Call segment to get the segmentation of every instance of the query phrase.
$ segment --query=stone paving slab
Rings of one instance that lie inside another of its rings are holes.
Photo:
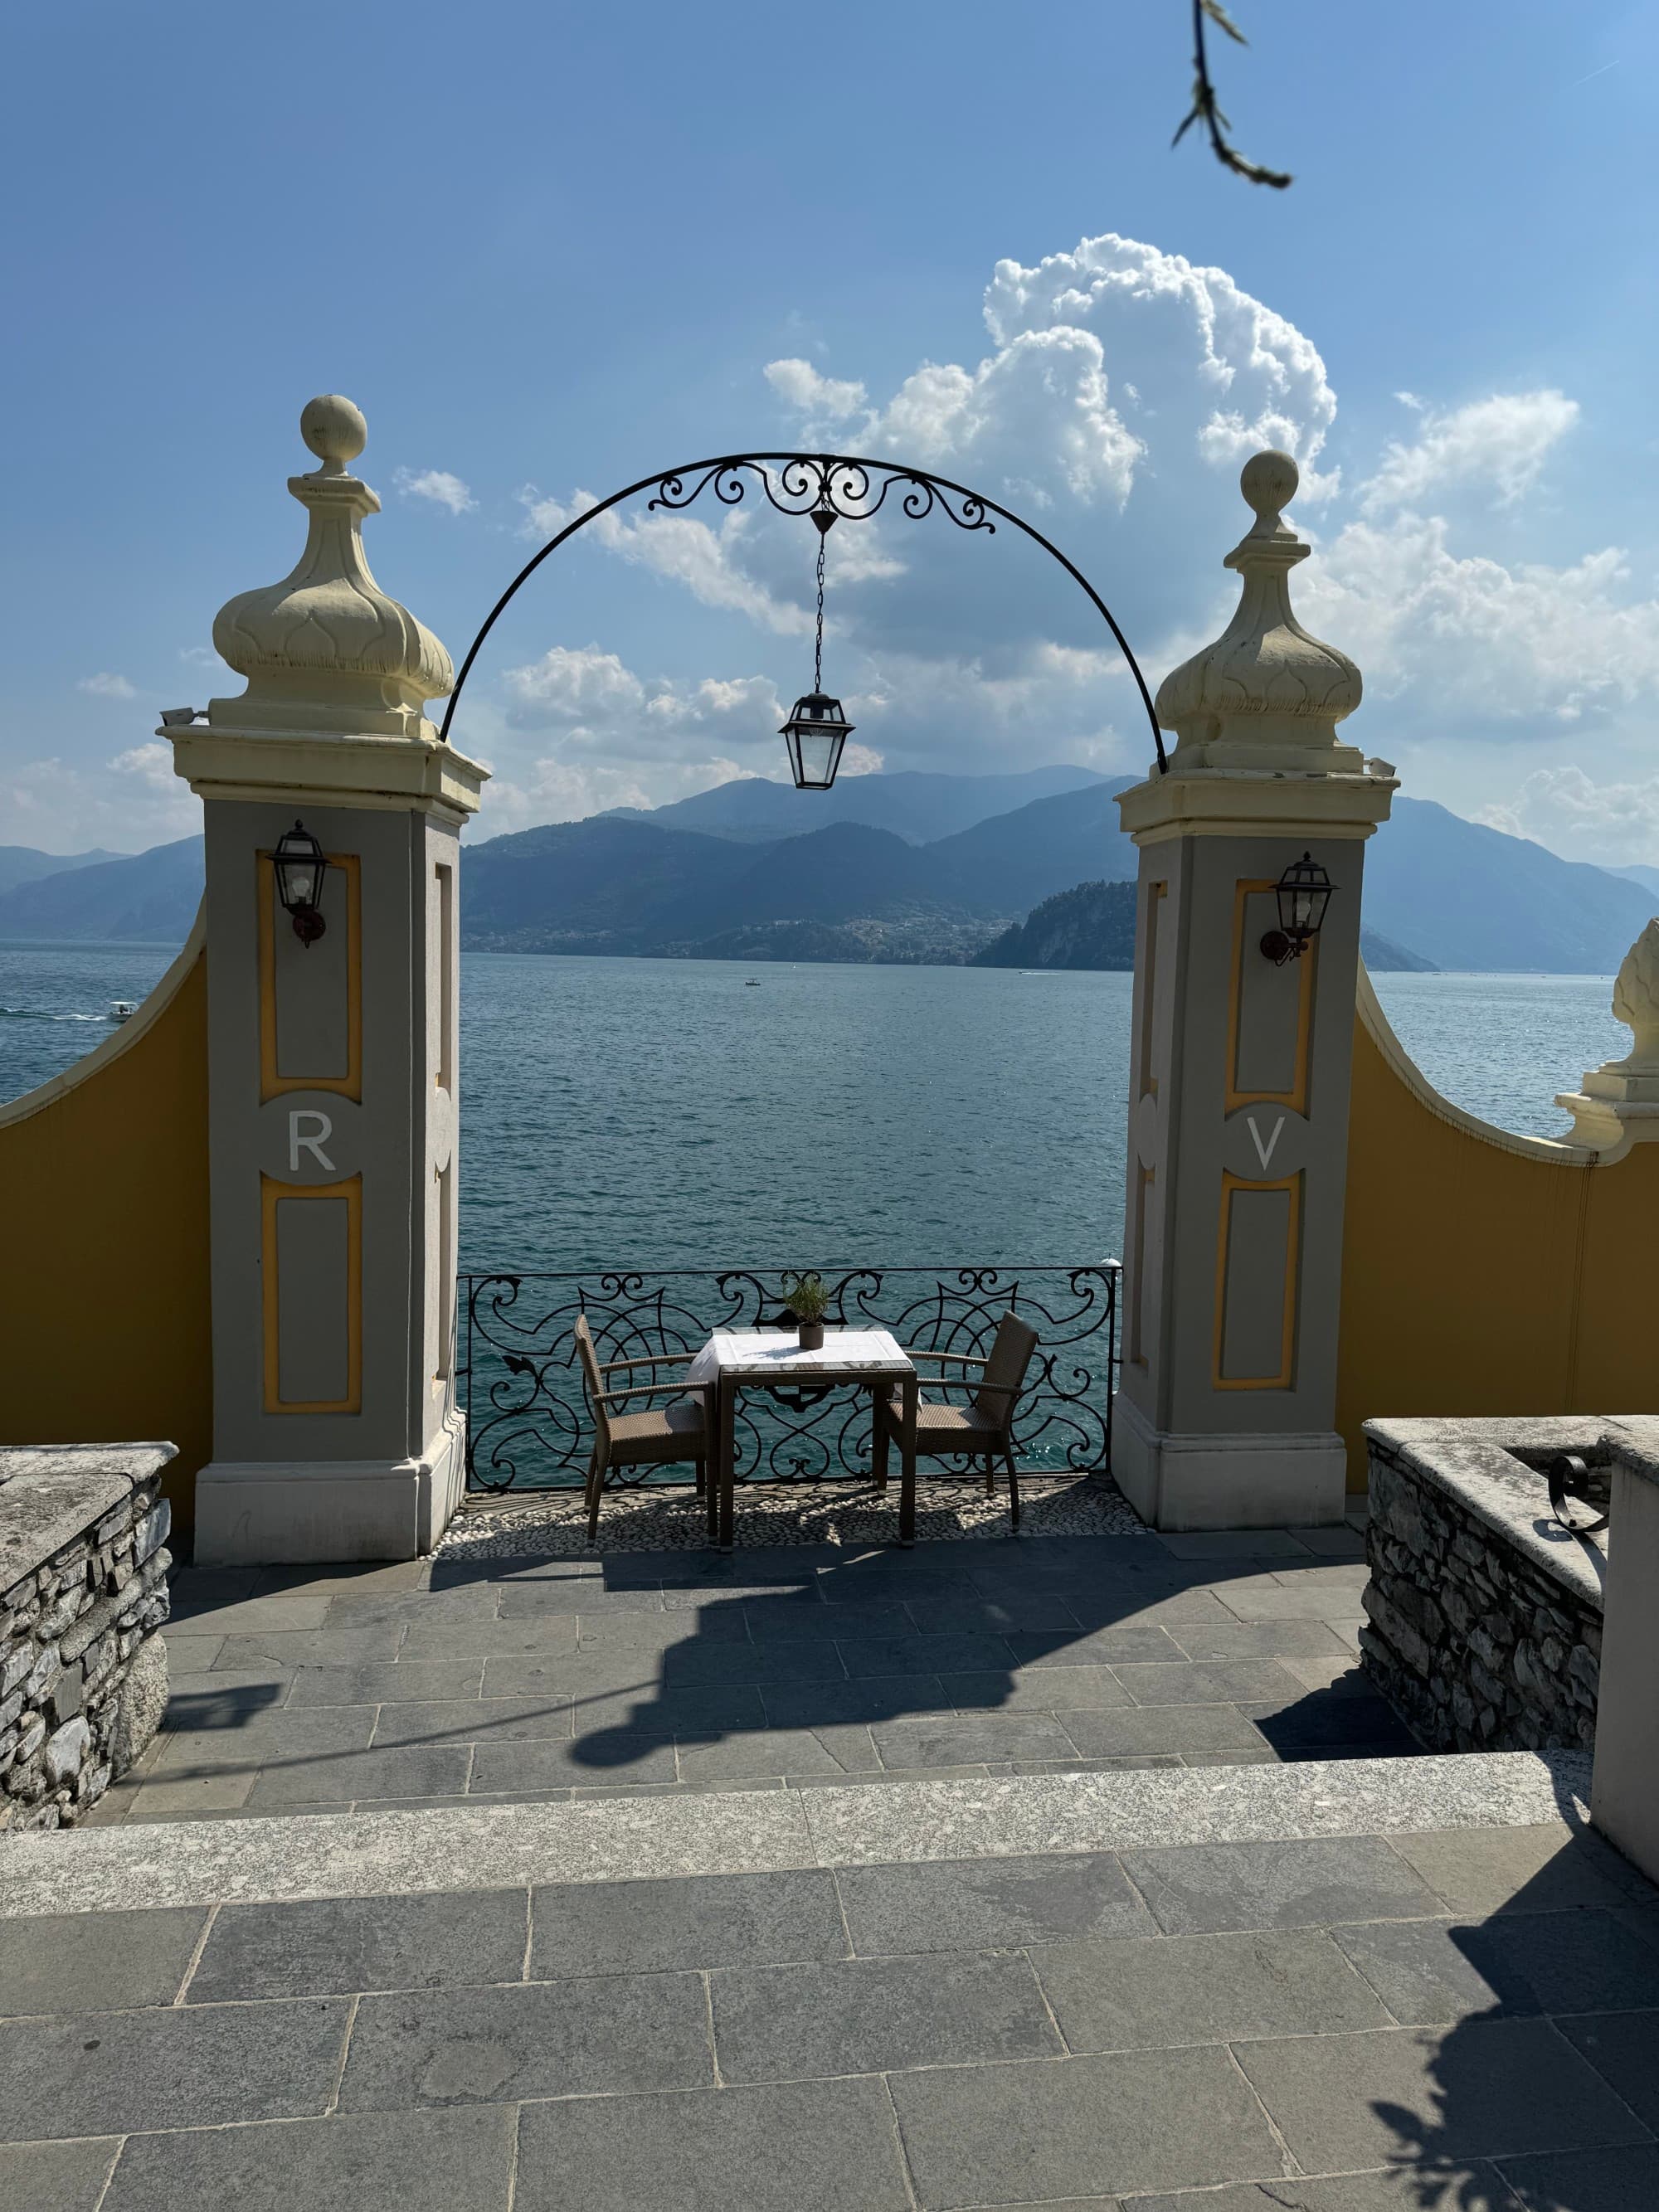
[[[1116,1790],[1119,1847],[940,1859],[921,1834],[901,1860],[714,1871],[761,1836],[775,1860],[815,1850],[803,1802],[787,1791],[572,1808],[541,1806],[47,1836],[65,1901],[88,1902],[86,1867],[111,1857],[153,1896],[151,1910],[27,1916],[30,1852],[8,1850],[0,1946],[21,1982],[106,1928],[112,1985],[93,2007],[0,2021],[1,2212],[155,2212],[233,2203],[240,2212],[516,2212],[676,2206],[706,2212],[1396,2212],[1455,2201],[1474,2212],[1652,2212],[1659,2167],[1659,2007],[1627,2003],[1659,1988],[1659,1896],[1603,1844],[1559,1820],[1510,1826],[1354,1827],[1380,1808],[1512,1819],[1569,1796],[1583,1769],[1519,1776],[1513,1760],[1405,1761],[1382,1765],[1344,1803],[1354,1768],[1249,1769],[1250,1804],[1235,1773],[1055,1777],[1064,1791]],[[607,1875],[568,1878],[592,1815],[616,1833]],[[902,1804],[926,1827],[941,1785],[825,1793]],[[1030,1824],[1000,1784],[945,1785],[1000,1800],[1005,1843],[1029,1843]],[[1493,2001],[1449,1980],[1447,1942],[1462,1940]],[[334,1885],[306,1901],[258,1901],[303,1879]],[[647,1874],[653,1860],[702,1852],[698,1874]],[[561,1878],[532,1880],[524,1820]],[[1446,1893],[1486,1896],[1485,1917],[1457,1921]],[[1445,2012],[1432,2024],[1403,2019],[1427,1988]],[[164,1893],[207,1875],[219,1892],[199,1904]],[[1526,1982],[1519,2018],[1504,1975]]]
[[[710,1777],[813,1784],[823,1777],[823,1728],[907,1723],[874,1743],[877,1763],[897,1771],[1043,1765],[1082,1769],[1103,1755],[1184,1759],[1189,1753],[1180,1709],[1192,1705],[1213,1717],[1200,1758],[1223,1748],[1279,1759],[1411,1753],[1412,1737],[1375,1698],[1361,1710],[1342,1710],[1365,1685],[1353,1644],[1362,1565],[1329,1557],[1310,1540],[1205,1544],[1191,1557],[1146,1532],[1135,1535],[931,1543],[905,1553],[822,1544],[772,1547],[726,1558],[696,1550],[411,1562],[398,1569],[185,1570],[175,1577],[174,1691],[154,1765],[114,1787],[94,1822],[242,1816],[251,1810],[606,1787],[696,1785]],[[1138,1705],[1166,1715],[1118,1754],[1094,1717]],[[595,1739],[512,1771],[490,1743]],[[468,1760],[345,1760],[346,1753],[477,1748]],[[805,1756],[798,1771],[783,1761],[792,1743]]]

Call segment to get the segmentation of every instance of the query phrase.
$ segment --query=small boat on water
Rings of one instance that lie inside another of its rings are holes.
[[[118,1024],[127,1020],[137,1011],[134,1003],[118,999],[111,1003],[107,1018],[112,1023]]]
[[[745,979],[744,988],[758,988],[759,979],[756,978]]]

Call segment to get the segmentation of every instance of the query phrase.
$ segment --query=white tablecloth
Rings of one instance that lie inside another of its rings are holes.
[[[804,1376],[816,1370],[900,1376],[914,1371],[911,1360],[887,1330],[826,1329],[824,1345],[818,1350],[803,1351],[794,1330],[718,1331],[693,1358],[685,1378],[689,1388],[704,1387],[719,1375],[747,1380]]]

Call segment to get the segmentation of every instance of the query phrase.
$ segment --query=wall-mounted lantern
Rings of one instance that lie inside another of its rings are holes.
[[[324,878],[329,863],[318,840],[297,819],[293,830],[283,835],[271,857],[279,902],[292,918],[295,933],[307,948],[325,933],[326,924],[319,908]]]
[[[1261,953],[1280,966],[1301,957],[1321,929],[1334,888],[1327,871],[1305,851],[1300,860],[1287,866],[1274,889],[1280,927],[1264,934],[1260,942]]]

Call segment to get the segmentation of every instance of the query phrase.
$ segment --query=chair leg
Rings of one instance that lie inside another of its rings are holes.
[[[700,1458],[694,1462],[696,1480],[695,1495],[699,1498],[704,1497],[706,1488],[706,1462]]]
[[[988,1452],[986,1456],[985,1471],[985,1491],[988,1497],[994,1496],[995,1485],[994,1456]]]
[[[901,1494],[899,1516],[899,1543],[908,1548],[915,1543],[916,1508],[915,1502],[916,1458],[913,1440],[905,1439],[902,1441],[901,1462]]]
[[[872,1476],[877,1492],[884,1492],[888,1483],[890,1437],[884,1408],[878,1403],[872,1409]]]
[[[1011,1504],[1011,1526],[1013,1532],[1018,1533],[1020,1510],[1018,1474],[1011,1446],[1004,1445],[1004,1455],[1009,1479]]]
[[[597,1442],[590,1465],[587,1484],[587,1540],[591,1543],[596,1540],[605,1463]]]

